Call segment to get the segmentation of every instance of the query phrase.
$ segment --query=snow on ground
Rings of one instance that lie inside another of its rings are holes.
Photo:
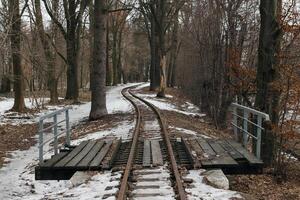
[[[119,183],[118,179],[121,178],[121,173],[116,173],[118,174],[114,175],[113,176],[111,172],[105,172],[103,173],[99,173],[91,177],[91,180],[87,182],[74,187],[72,185],[67,188],[62,188],[64,189],[54,191],[44,196],[41,196],[41,198],[52,199],[78,199],[82,200],[97,199],[101,199],[105,195],[111,195],[116,193],[117,191],[117,187]],[[113,196],[109,196],[111,197],[106,198],[107,200],[114,199],[116,198]],[[107,187],[112,187],[112,189],[110,190],[106,190]]]
[[[54,111],[63,107],[61,106],[56,106],[46,105],[40,112],[33,115],[31,114],[24,114],[21,116],[25,116],[26,119],[17,119],[18,115],[12,112],[8,112],[12,107],[14,102],[14,98],[5,98],[0,101],[0,124],[10,123],[11,124],[15,124],[36,123],[40,116]],[[123,98],[120,94],[121,90],[126,87],[136,85],[136,83],[134,84],[119,85],[118,87],[112,87],[108,89],[106,98],[108,103],[107,104],[107,109],[109,114],[120,112],[128,112],[133,109],[130,103]],[[70,121],[74,124],[83,119],[87,118],[89,114],[91,106],[91,102],[87,102],[80,105],[72,105],[70,112]],[[36,99],[36,101],[30,98],[25,98],[25,103],[26,107],[31,109],[38,108],[41,104],[49,101],[49,98],[40,98]],[[10,114],[14,114],[14,118],[12,119],[8,117]],[[62,117],[64,116],[59,116]]]
[[[192,116],[197,116],[202,117],[206,116],[205,114],[201,113],[199,113],[199,108],[196,106],[188,102],[187,102],[180,107],[180,108],[176,105],[172,104],[172,102],[168,100],[172,98],[174,98],[170,95],[165,96],[167,97],[166,99],[162,98],[157,98],[155,94],[138,94],[138,95],[157,107],[158,108],[162,110],[165,110],[177,112],[185,115]]]
[[[193,200],[200,200],[198,199],[205,200],[228,200],[238,198],[242,199],[242,198],[237,192],[228,190],[218,189],[215,188],[204,183],[203,182],[203,178],[200,174],[204,172],[206,170],[190,170],[186,177],[193,180],[192,186],[188,188],[185,189],[188,194],[188,199]]]
[[[70,181],[34,181],[34,168],[37,164],[38,149],[36,144],[29,149],[24,151],[15,151],[10,153],[10,158],[7,158],[8,163],[0,169],[0,199],[20,200],[23,199],[29,200],[38,199],[60,199],[70,197],[70,199],[85,199],[82,197],[86,195],[86,199],[100,198],[103,191],[100,186],[103,182],[107,182],[105,177],[110,177],[111,172],[106,172],[105,176],[99,175],[94,176],[90,182],[75,188],[71,186]],[[130,86],[135,84],[128,84],[126,85],[122,85],[110,88],[107,92],[107,108],[109,113],[126,112],[130,112],[132,109],[131,105],[121,96],[121,90],[126,87]],[[74,106],[70,112],[70,123],[73,125],[77,123],[88,116],[90,109],[90,103],[85,103],[83,104]],[[112,135],[120,137],[126,135],[126,131],[134,127],[134,122],[130,124],[125,122],[123,122],[113,128],[108,132],[101,132],[102,137],[104,136],[108,136],[110,131]],[[1,115],[12,107],[13,103],[12,99],[6,99],[0,102],[0,111]],[[88,138],[100,138],[100,132],[87,135]],[[47,145],[44,147],[46,152],[51,150],[50,146]],[[60,196],[67,193],[66,197]],[[38,120],[37,116],[33,121]],[[50,136],[48,134],[45,139]]]
[[[176,130],[180,132],[181,133],[195,136],[199,136],[206,139],[210,139],[212,138],[203,134],[199,134],[198,132],[191,130],[183,128],[171,126],[168,127],[171,129]]]
[[[129,121],[121,121],[123,122],[119,122],[114,128],[106,130],[96,132],[88,134],[81,138],[74,140],[71,141],[72,146],[73,145],[77,145],[84,141],[89,140],[95,140],[103,138],[108,136],[111,137],[116,137],[121,138],[124,140],[129,139],[131,136],[129,132],[129,130],[133,128],[133,124],[135,124],[135,122],[133,123]]]

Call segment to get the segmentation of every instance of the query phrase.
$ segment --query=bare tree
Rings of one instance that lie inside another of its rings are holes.
[[[49,76],[48,81],[48,85],[50,92],[50,103],[54,104],[58,102],[58,95],[57,88],[58,80],[56,77],[56,68],[55,63],[56,59],[56,54],[52,47],[51,41],[55,40],[56,33],[57,31],[56,24],[52,22],[52,26],[51,24],[52,29],[50,34],[49,37],[45,31],[41,9],[41,4],[40,0],[34,0],[36,24],[40,39],[43,47],[46,60],[48,67],[48,74]],[[52,8],[54,16],[57,18],[59,0],[56,0],[52,1]]]
[[[66,99],[71,99],[76,102],[78,99],[79,94],[78,87],[79,87],[78,82],[78,58],[80,46],[80,38],[82,26],[82,17],[85,10],[87,6],[90,2],[90,0],[63,0],[64,15],[67,25],[66,30],[63,25],[55,15],[52,9],[51,9],[47,0],[43,0],[45,6],[48,13],[53,21],[58,27],[64,37],[66,41],[67,56],[66,61],[68,66],[67,71],[67,84]]]

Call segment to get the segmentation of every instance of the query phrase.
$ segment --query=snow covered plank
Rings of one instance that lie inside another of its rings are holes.
[[[143,155],[143,166],[146,167],[150,167],[151,165],[151,156],[150,141],[148,140],[144,140],[144,144]]]
[[[84,147],[88,144],[88,141],[85,141],[81,143],[75,148],[65,157],[53,166],[57,168],[63,167],[69,162],[78,154],[79,154]]]
[[[207,141],[202,138],[199,138],[195,141],[197,141],[199,145],[202,149],[203,151],[203,156],[201,158],[201,162],[202,166],[209,166],[213,165],[212,160],[213,159],[216,157],[216,154],[212,148],[207,142]]]
[[[152,156],[152,164],[155,166],[159,166],[163,165],[163,159],[161,151],[160,145],[158,140],[151,140],[151,144]]]
[[[204,164],[210,165],[211,163],[210,159],[208,154],[206,154],[199,144],[196,139],[193,139],[189,140],[189,141],[192,146],[192,148],[196,153],[198,160],[200,160],[201,164],[202,164],[206,165]]]
[[[109,142],[106,142],[105,146],[102,148],[100,152],[98,152],[94,159],[91,161],[90,166],[91,169],[95,169],[100,168],[100,165],[102,161],[108,152],[113,142],[111,141],[107,141]]]

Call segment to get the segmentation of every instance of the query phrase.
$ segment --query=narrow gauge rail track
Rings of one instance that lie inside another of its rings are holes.
[[[117,198],[119,200],[123,200],[127,198],[128,192],[128,184],[129,178],[133,171],[133,167],[135,159],[138,144],[139,140],[143,140],[146,136],[141,133],[142,122],[142,118],[147,118],[145,113],[149,112],[149,108],[154,114],[159,122],[160,126],[160,133],[165,144],[168,156],[171,172],[175,179],[175,190],[177,193],[178,199],[185,200],[186,196],[177,165],[172,147],[172,145],[168,136],[166,125],[158,109],[153,105],[147,101],[136,95],[130,90],[134,87],[125,88],[122,92],[122,95],[134,106],[136,113],[136,123],[133,135],[130,151],[125,170],[124,171],[120,187]],[[148,111],[144,109],[148,106]],[[153,136],[157,138],[157,135]]]

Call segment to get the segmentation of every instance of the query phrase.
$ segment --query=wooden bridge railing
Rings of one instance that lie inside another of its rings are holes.
[[[52,141],[53,139],[54,153],[55,155],[58,154],[58,137],[64,134],[65,132],[66,136],[66,140],[65,143],[66,145],[70,145],[70,134],[69,113],[69,109],[71,109],[71,107],[67,107],[62,109],[61,109],[45,115],[40,117],[39,120],[39,128],[38,132],[39,134],[39,146],[38,144],[39,152],[39,162],[42,163],[44,159],[43,160],[44,152],[44,145]],[[51,130],[53,134],[53,136],[45,141],[44,140],[44,132],[49,130]],[[54,122],[49,122],[52,124],[44,129],[44,122],[47,120],[52,118]],[[64,123],[65,121],[65,128],[60,130],[59,132],[58,128],[58,125]],[[61,121],[58,121],[58,115],[62,115],[60,114],[65,114]]]
[[[240,142],[242,142],[243,146],[247,148],[249,138],[256,140],[256,143],[254,144],[255,148],[255,154],[258,159],[262,158],[261,157],[262,134],[262,132],[266,130],[263,126],[263,121],[269,121],[270,119],[268,114],[261,112],[256,110],[236,103],[232,103],[231,108],[232,106],[232,120],[231,124],[233,127],[234,132],[236,139]],[[242,139],[240,139],[241,137],[240,137],[242,133]],[[249,127],[252,126],[252,128]]]

